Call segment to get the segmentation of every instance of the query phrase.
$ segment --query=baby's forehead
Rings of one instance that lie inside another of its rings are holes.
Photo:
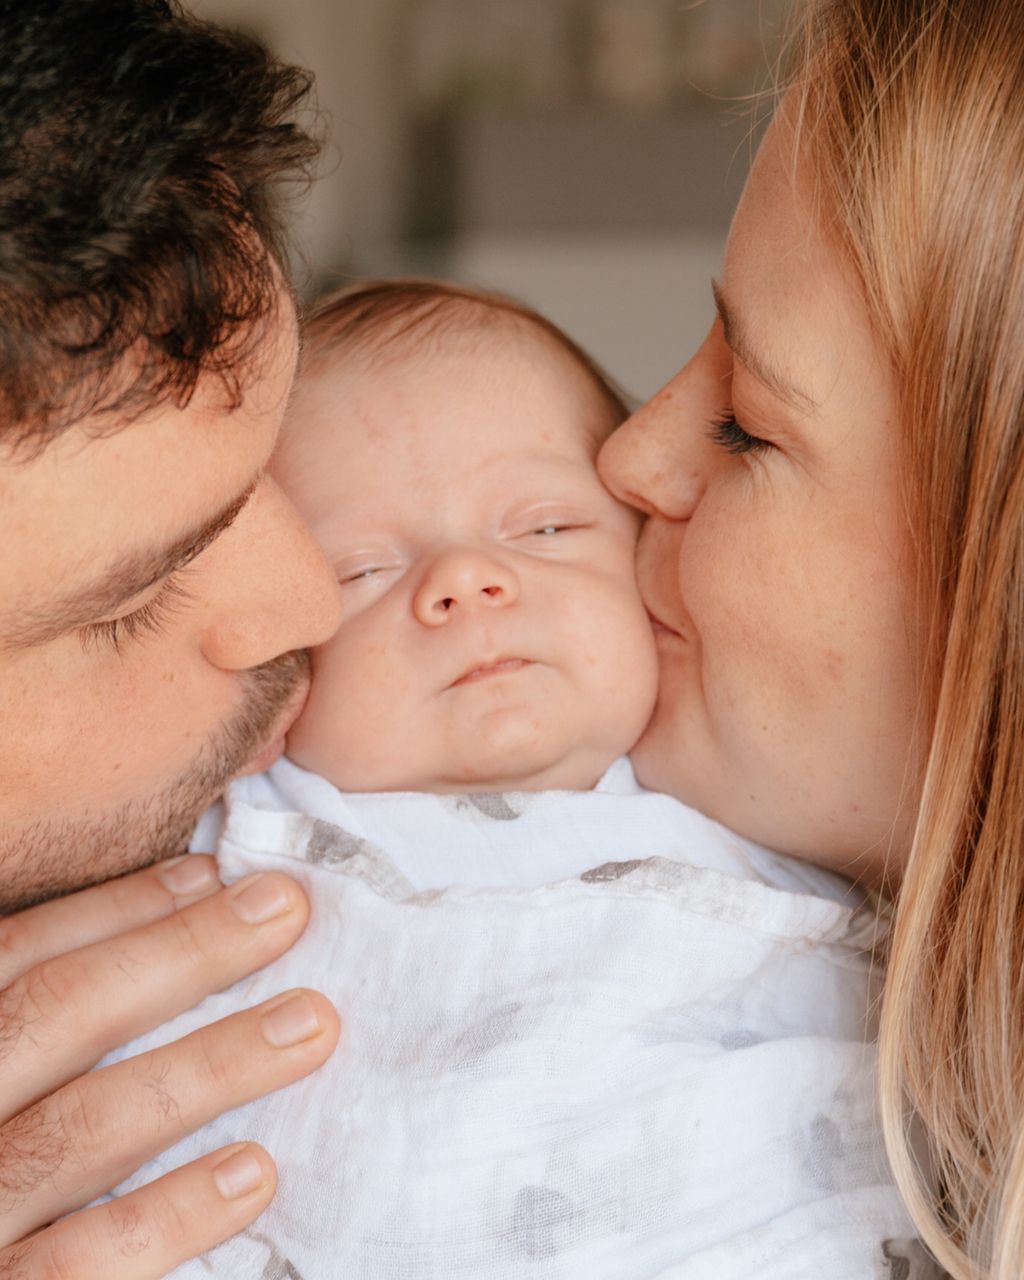
[[[304,335],[298,379],[310,378],[349,365],[365,371],[388,371],[408,367],[422,367],[438,360],[453,362],[464,359],[511,368],[542,356],[572,365],[576,363],[555,335],[524,316],[462,300],[437,312],[426,310],[376,317],[367,323],[319,322],[315,316]]]
[[[551,500],[598,483],[595,454],[616,421],[587,372],[544,333],[524,324],[505,324],[484,331],[434,333],[429,343],[396,341],[383,347],[339,342],[318,346],[314,359],[305,362],[273,468],[274,477],[314,528],[327,520],[334,529],[340,512],[347,512],[346,527],[398,498],[410,518],[428,508],[450,514],[481,506],[492,512],[512,502]]]
[[[481,385],[492,379],[495,401],[513,398],[544,369],[548,384],[567,407],[567,425],[582,433],[594,454],[626,414],[620,398],[589,359],[556,331],[531,318],[470,302],[442,317],[390,317],[387,324],[349,329],[312,326],[304,346],[294,401],[298,411],[285,422],[291,447],[302,447],[305,433],[289,429],[302,426],[304,402],[314,399],[323,411],[332,398],[351,404],[350,393],[356,386],[362,401],[388,397],[400,383],[406,394],[422,385],[422,399],[438,409],[439,381],[444,404],[457,409],[461,398],[479,397]],[[344,431],[343,414],[327,413],[340,433]]]

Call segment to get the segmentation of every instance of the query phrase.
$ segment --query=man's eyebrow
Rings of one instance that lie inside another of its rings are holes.
[[[813,412],[817,407],[814,399],[798,388],[770,361],[758,353],[735,314],[728,307],[721,284],[716,280],[712,280],[712,290],[716,306],[722,325],[726,342],[734,355],[747,370],[779,398],[801,413]]]
[[[262,471],[246,489],[210,519],[179,537],[171,544],[123,557],[95,581],[63,597],[23,612],[13,623],[0,629],[0,648],[24,648],[43,643],[71,630],[115,613],[129,601],[174,572],[182,569],[211,545],[236,519],[250,500],[262,478]]]

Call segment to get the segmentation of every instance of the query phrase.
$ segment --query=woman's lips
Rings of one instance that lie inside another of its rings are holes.
[[[656,636],[660,634],[670,635],[680,639],[679,633],[661,621],[661,619],[646,606],[646,611],[648,615],[652,628]]]
[[[491,677],[513,673],[533,664],[532,661],[516,657],[498,659],[473,668],[463,674],[448,687],[452,688],[487,679]]]

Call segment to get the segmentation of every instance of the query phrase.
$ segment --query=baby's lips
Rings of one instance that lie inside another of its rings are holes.
[[[533,664],[533,660],[517,656],[505,656],[476,663],[467,668],[447,687],[452,688],[486,679],[503,675],[510,675]]]

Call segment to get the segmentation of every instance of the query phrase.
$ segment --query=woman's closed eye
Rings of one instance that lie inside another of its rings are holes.
[[[774,447],[771,443],[746,431],[731,413],[724,413],[709,424],[708,432],[712,440],[733,457],[747,454],[754,455],[766,452]]]
[[[122,653],[125,645],[145,635],[158,635],[173,615],[188,604],[192,598],[182,581],[188,570],[182,569],[166,578],[155,596],[145,604],[127,614],[83,626],[79,632],[83,645],[100,644],[111,647],[118,654]]]

